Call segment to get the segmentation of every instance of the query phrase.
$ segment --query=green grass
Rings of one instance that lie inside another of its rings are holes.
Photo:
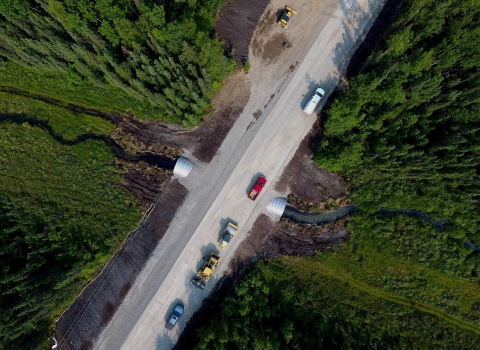
[[[248,73],[251,67],[250,63],[247,61],[246,60],[243,64],[243,69],[244,67],[245,74],[249,74]]]
[[[320,256],[315,262],[299,259],[290,263],[291,260],[286,259],[290,268],[300,271],[308,271],[308,277],[315,273],[319,278],[327,277],[339,280],[350,288],[354,288],[365,293],[372,299],[380,299],[433,315],[457,327],[480,335],[480,324],[476,315],[470,311],[474,301],[480,300],[480,291],[477,284],[459,279],[446,278],[437,271],[419,269],[414,264],[400,263],[392,264],[387,257],[380,262],[373,252],[368,252],[368,258],[355,266],[345,262],[343,256],[348,255],[345,248],[332,254],[328,253]],[[448,291],[457,294],[459,304],[462,304],[464,315],[473,320],[467,321],[459,317],[454,316],[440,307],[436,307],[426,302],[419,302],[410,292],[418,288],[418,283],[406,283],[402,285],[403,293],[396,293],[388,288],[377,286],[363,282],[373,275],[378,274],[383,277],[387,273],[391,279],[399,276],[405,280],[406,275],[422,279],[422,287],[429,285],[429,297],[436,301],[441,291]],[[373,261],[369,265],[367,261]],[[350,258],[350,262],[355,260]],[[433,292],[433,288],[437,293]]]
[[[21,125],[9,122],[1,122],[0,128],[0,215],[3,219],[0,223],[0,258],[2,262],[0,284],[0,303],[2,310],[0,321],[3,327],[0,331],[0,347],[15,348],[33,348],[44,340],[50,332],[53,322],[64,308],[71,304],[84,285],[90,281],[124,240],[129,231],[136,226],[140,218],[140,207],[137,199],[120,187],[118,183],[123,180],[123,172],[114,165],[114,156],[108,146],[98,140],[88,140],[72,146],[64,145],[56,141],[44,129],[25,123]],[[103,125],[104,131],[109,128]]]
[[[347,254],[341,249],[337,254],[326,253],[314,258],[294,257],[283,257],[265,262],[259,262],[236,285],[234,293],[223,301],[219,312],[209,316],[210,320],[204,320],[196,335],[196,340],[183,345],[198,349],[351,349],[424,349],[428,348],[443,349],[470,349],[480,341],[480,330],[478,325],[458,318],[429,305],[371,286],[336,263],[338,254]],[[324,255],[332,260],[321,260]]]
[[[115,126],[113,123],[103,118],[83,113],[76,114],[67,108],[15,94],[0,91],[0,114],[20,114],[27,115],[38,120],[47,121],[56,134],[60,135],[65,139],[69,140],[74,139],[81,135],[90,133],[100,135],[109,135],[114,130]]]
[[[7,67],[0,67],[0,86],[8,87],[12,87],[36,94],[42,95],[48,98],[57,99],[66,104],[70,103],[76,105],[86,108],[91,108],[99,110],[106,113],[115,113],[124,114],[129,111],[133,112],[135,116],[141,119],[154,120],[163,120],[161,115],[158,115],[156,109],[146,99],[141,101],[129,96],[124,90],[107,85],[102,87],[95,85],[86,79],[80,80],[74,80],[66,73],[61,71],[48,73],[44,73],[33,67],[28,67],[19,65],[9,60]]]

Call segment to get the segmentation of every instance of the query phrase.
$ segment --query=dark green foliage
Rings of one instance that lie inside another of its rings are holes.
[[[334,277],[318,274],[314,261],[305,260],[301,262],[286,259],[286,264],[278,261],[259,263],[243,278],[235,289],[235,293],[224,301],[219,314],[213,316],[211,322],[199,329],[196,349],[398,349],[443,348],[469,349],[480,340],[478,335],[459,329],[430,314],[419,312],[412,308],[377,298]]]
[[[101,141],[86,141],[74,146],[65,146],[53,140],[47,132],[37,127],[2,122],[0,126],[0,226],[0,259],[1,263],[0,294],[0,325],[0,348],[11,349],[34,348],[48,336],[54,317],[72,302],[73,298],[82,286],[92,279],[126,235],[135,225],[139,218],[138,209],[128,208],[133,204],[137,208],[136,200],[115,184],[122,179],[120,170],[114,167],[111,151]]]
[[[225,1],[205,1],[176,2],[163,5],[153,1],[71,0],[42,0],[26,1],[8,0],[0,3],[0,55],[22,65],[34,66],[43,74],[67,74],[74,85],[82,85],[83,79],[103,89],[114,87],[124,91],[129,97],[142,103],[155,112],[146,115],[139,107],[135,111],[139,116],[183,123],[187,126],[194,126],[210,111],[212,94],[220,88],[220,82],[234,70],[234,62],[223,55],[222,45],[213,34],[213,22]],[[189,94],[175,83],[190,80]],[[171,91],[177,96],[171,100],[172,106],[168,104],[166,91]],[[194,91],[202,100],[202,104],[191,96]],[[100,94],[95,99],[102,99]],[[57,91],[55,95],[63,94]]]
[[[250,69],[250,63],[247,61],[245,61],[243,65],[244,67],[245,74],[249,74],[248,73]]]
[[[384,48],[373,53],[364,71],[350,82],[350,89],[339,97],[326,112],[325,137],[316,155],[317,164],[335,171],[342,171],[352,179],[351,186],[354,202],[370,212],[379,208],[413,208],[423,211],[436,220],[447,218],[455,224],[457,237],[468,235],[478,238],[478,223],[480,179],[479,169],[480,165],[480,73],[478,57],[480,57],[480,8],[476,3],[456,0],[438,2],[434,1],[412,0],[404,2],[402,9],[388,36]]]

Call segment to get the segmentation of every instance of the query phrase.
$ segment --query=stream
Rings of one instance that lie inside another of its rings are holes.
[[[320,226],[326,223],[332,222],[337,220],[356,211],[358,207],[354,205],[328,212],[322,213],[313,213],[301,211],[291,206],[287,205],[282,216],[284,218],[286,218],[301,224],[307,225]],[[444,229],[446,225],[452,224],[449,220],[444,220],[434,221],[424,213],[415,209],[405,209],[389,210],[381,208],[377,213],[386,214],[392,214],[411,215],[419,217],[423,219],[433,226],[440,229]],[[464,243],[464,247],[470,247],[474,253],[480,253],[480,248],[475,245],[469,237]]]
[[[112,150],[117,158],[130,162],[135,162],[144,161],[150,165],[169,170],[173,170],[176,160],[166,157],[147,152],[136,154],[132,154],[127,152],[117,143],[111,138],[105,135],[87,134],[81,135],[74,139],[70,140],[65,139],[54,131],[47,121],[38,120],[21,114],[2,114],[0,117],[0,122],[5,121],[10,121],[19,124],[27,122],[33,126],[38,126],[48,131],[52,138],[53,138],[58,142],[64,145],[75,145],[90,139],[103,141],[108,146],[109,146]]]
[[[335,221],[357,210],[357,207],[353,205],[347,207],[324,213],[310,213],[301,211],[291,206],[287,205],[284,212],[282,217],[287,218],[299,223],[304,224],[318,226],[322,225],[329,222]]]
[[[383,208],[378,211],[379,213],[396,214],[401,214],[412,215],[417,216],[425,220],[431,224],[432,225],[440,229],[444,229],[445,226],[452,223],[448,220],[446,220],[434,221],[421,211],[414,209],[403,209],[391,210],[383,209]]]

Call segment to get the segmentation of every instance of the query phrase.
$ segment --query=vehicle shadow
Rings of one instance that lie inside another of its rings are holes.
[[[303,109],[313,95],[316,89],[320,87],[325,90],[325,95],[321,98],[318,104],[315,108],[313,114],[318,114],[323,107],[327,101],[332,91],[329,87],[331,86],[335,87],[338,82],[338,77],[331,74],[324,80],[320,81],[316,80],[307,74],[306,78],[309,85],[307,93],[303,97],[299,103],[299,107],[303,110]]]
[[[199,270],[209,258],[211,253],[213,252],[217,254],[221,254],[217,245],[211,242],[207,245],[202,246],[200,250],[201,252],[201,258],[198,260],[195,272]]]
[[[162,335],[158,335],[156,339],[155,346],[155,350],[160,350],[171,349],[173,346],[174,345],[172,340],[168,334],[164,334]]]
[[[259,172],[257,172],[252,178],[249,185],[246,189],[245,193],[248,197],[248,195],[255,184],[260,175],[266,178],[266,177],[263,173]],[[268,179],[267,180],[268,182]]]

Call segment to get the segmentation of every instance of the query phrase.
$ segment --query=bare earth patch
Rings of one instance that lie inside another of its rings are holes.
[[[195,146],[193,151],[193,155],[203,162],[210,162],[223,142],[225,138],[237,119],[243,111],[244,107],[248,101],[250,96],[250,90],[246,84],[244,71],[240,70],[223,82],[222,88],[215,96],[213,100],[214,113],[210,116],[197,128],[192,131],[195,136]]]
[[[264,12],[266,6],[269,4],[270,0],[237,0],[233,1],[229,1],[225,7],[221,11],[215,25],[216,34],[225,42],[224,49],[227,52],[232,53],[235,60],[239,66],[242,64],[243,60],[249,56],[249,47],[251,38],[258,21]]]
[[[214,97],[212,103],[215,111],[199,126],[192,130],[188,130],[176,124],[169,124],[158,122],[147,122],[128,117],[124,117],[116,126],[122,130],[122,139],[128,139],[133,144],[143,144],[156,149],[161,146],[168,150],[168,147],[185,149],[191,151],[193,155],[203,162],[210,162],[214,156],[233,125],[242,111],[250,96],[250,90],[246,83],[245,76],[242,70],[239,70],[222,83],[222,88]],[[174,152],[170,150],[169,153]]]

